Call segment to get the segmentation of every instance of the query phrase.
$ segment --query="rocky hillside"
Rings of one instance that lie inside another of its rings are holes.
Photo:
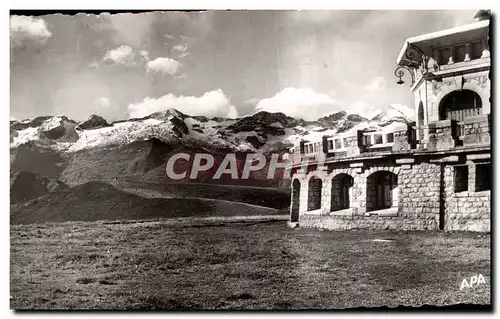
[[[23,171],[19,172],[15,171],[11,171],[10,178],[10,200],[11,204],[19,203],[33,199],[55,190],[64,189],[68,187],[65,183],[57,180],[47,178],[31,172],[27,172]]]

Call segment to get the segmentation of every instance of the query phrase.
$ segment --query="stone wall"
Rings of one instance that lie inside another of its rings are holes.
[[[427,124],[429,125],[423,130],[427,130],[427,134],[425,134],[427,137],[427,149],[432,150],[447,150],[453,148],[457,145],[457,138],[455,133],[456,131],[456,122],[449,120],[443,120]]]
[[[482,115],[464,119],[463,124],[464,138],[463,145],[491,144],[490,135],[490,119],[489,115]]]
[[[420,155],[418,159],[412,158],[396,160],[388,157],[375,163],[333,163],[324,171],[298,172],[292,177],[300,183],[299,227],[312,227],[336,230],[355,229],[450,230],[489,231],[490,207],[490,192],[475,192],[476,188],[481,186],[475,179],[475,165],[481,162],[468,161],[468,192],[454,193],[453,170],[454,165]],[[390,208],[372,210],[370,204],[376,191],[370,184],[370,180],[378,174],[390,174],[395,187],[392,188],[392,204]],[[315,194],[321,193],[320,209],[310,209],[309,187],[311,178],[320,178],[322,188],[312,187]],[[348,186],[349,208],[339,206],[340,190],[344,182],[351,180],[352,184]]]
[[[394,134],[394,143],[392,147],[392,150],[396,152],[400,152],[409,150],[413,147],[410,143],[408,134],[408,130],[401,130],[399,131],[395,131]]]
[[[466,164],[468,167],[468,186],[466,191],[455,192],[456,182],[454,171],[455,165],[447,165],[444,169],[444,230],[451,230],[490,231],[491,190],[476,191],[477,182],[476,181],[476,167],[479,165],[485,165],[485,162],[475,162],[469,160]]]

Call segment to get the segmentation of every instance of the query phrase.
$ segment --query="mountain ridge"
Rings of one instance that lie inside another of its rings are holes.
[[[395,122],[408,124],[413,120],[403,112],[411,109],[404,106],[396,107],[390,104],[387,108],[371,119],[344,111],[335,112],[312,121],[297,119],[280,112],[276,113],[260,111],[250,115],[234,119],[228,119],[216,117],[210,118],[203,116],[191,116],[172,108],[143,117],[116,121],[109,123],[101,116],[93,114],[86,121],[78,122],[63,116],[41,116],[21,121],[10,121],[11,148],[15,148],[28,142],[34,143],[41,147],[45,147],[64,152],[73,152],[84,149],[116,144],[120,145],[143,140],[158,139],[166,143],[194,145],[198,147],[203,146],[210,148],[242,151],[265,152],[270,149],[276,150],[276,144],[284,148],[292,146],[302,138],[314,139],[319,135],[344,133],[357,128],[362,129],[369,127],[384,127]]]

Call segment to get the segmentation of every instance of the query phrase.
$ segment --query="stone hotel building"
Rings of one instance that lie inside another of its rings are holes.
[[[406,39],[398,56],[395,74],[397,83],[402,84],[407,80],[414,97],[416,121],[410,125],[402,124],[391,129],[359,130],[333,136],[323,136],[321,141],[303,140],[294,150],[292,165],[290,224],[296,227],[312,227],[337,230],[358,229],[447,230],[490,231],[491,188],[492,180],[490,130],[490,83],[489,18],[479,15],[478,22]]]

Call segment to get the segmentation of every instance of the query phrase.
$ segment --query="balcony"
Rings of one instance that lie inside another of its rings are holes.
[[[459,110],[447,111],[446,114],[446,118],[452,120],[454,120],[460,122],[464,121],[464,119],[481,115],[483,109],[479,108],[468,108],[470,109]]]
[[[468,116],[470,111],[474,115],[477,110],[463,110],[464,114],[459,114],[454,117],[462,120],[449,119],[430,123],[426,126],[418,127],[412,124],[389,133],[378,131],[358,131],[355,136],[330,137],[324,136],[322,142],[315,142],[316,147],[304,147],[304,143],[312,144],[309,142],[302,142],[302,152],[296,152],[292,157],[292,165],[296,166],[302,163],[314,164],[325,161],[336,161],[345,158],[385,155],[389,153],[402,153],[411,151],[416,149],[419,142],[419,151],[446,151],[454,148],[467,147],[490,146],[491,142],[491,122],[489,114],[484,114]],[[342,140],[341,144],[337,141],[340,137]],[[417,130],[419,134],[419,140],[417,140]],[[379,139],[382,134],[382,140]]]
[[[491,144],[491,138],[490,134],[491,128],[490,114],[486,114],[484,115],[477,115],[463,118],[460,122],[452,119],[433,122],[424,127],[424,134],[426,137],[426,141],[427,149],[432,150],[448,150],[457,147],[482,146],[486,146]]]

